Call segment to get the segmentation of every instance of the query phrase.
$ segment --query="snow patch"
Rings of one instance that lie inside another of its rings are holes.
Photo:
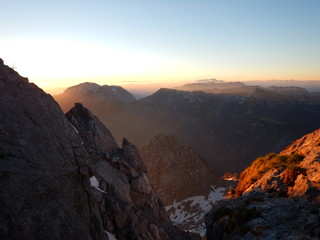
[[[99,186],[99,183],[96,177],[94,176],[93,175],[90,179],[91,187],[96,188],[100,187]]]
[[[216,188],[212,186],[212,189],[208,195],[209,196],[194,196],[183,200],[179,202],[174,201],[173,204],[165,207],[168,213],[171,220],[174,224],[179,226],[183,228],[187,228],[191,232],[198,233],[203,237],[206,233],[206,229],[204,221],[205,215],[207,213],[212,209],[212,205],[216,202],[224,198],[227,189],[222,187]]]
[[[79,136],[79,133],[75,126],[70,122],[68,121],[72,127],[76,132]]]
[[[113,236],[115,235],[105,230],[105,232],[107,235],[109,240],[117,240],[115,236]]]
[[[115,95],[120,97],[120,94],[118,90],[119,88],[116,86],[111,86],[112,91],[114,94]]]
[[[90,181],[91,187],[103,193],[107,193],[106,192],[99,188],[99,182],[95,176],[92,176],[90,179]]]
[[[99,90],[100,86],[100,85],[93,83],[84,83],[82,84],[81,84],[77,86],[76,85],[79,94],[81,95],[85,95],[92,92],[97,92]]]

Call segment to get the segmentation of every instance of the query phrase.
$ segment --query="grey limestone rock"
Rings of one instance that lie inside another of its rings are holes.
[[[162,203],[157,197],[151,185],[147,175],[147,170],[140,156],[138,149],[125,138],[122,143],[122,148],[117,148],[113,141],[110,149],[100,147],[111,140],[109,131],[100,131],[101,127],[92,128],[84,127],[84,124],[73,124],[84,141],[84,145],[86,149],[90,149],[89,152],[93,160],[91,163],[91,179],[96,179],[98,184],[94,185],[92,190],[95,196],[95,205],[94,209],[99,213],[102,220],[103,228],[110,232],[114,233],[118,240],[125,239],[153,239],[157,240],[164,239],[197,239],[197,236],[186,233],[172,225]],[[103,124],[94,115],[81,105],[77,104],[66,115],[70,121],[82,122],[82,115],[88,116],[86,121],[95,126],[100,126]],[[96,130],[102,135],[95,139],[97,135]]]
[[[81,144],[81,140],[65,117],[61,109],[52,97],[5,65],[0,64],[0,171],[0,239],[105,239],[101,223],[95,220],[95,215],[91,208],[93,201],[87,173],[87,164],[89,160],[89,155]]]
[[[197,239],[197,237],[186,233],[173,226],[168,219],[163,206],[156,196],[145,175],[145,168],[137,150],[130,142],[124,141],[123,149],[119,149],[110,132],[95,116],[82,106],[78,104],[65,116],[59,106],[52,97],[8,67],[0,59],[0,199],[0,239],[61,239],[108,240],[106,231],[114,233],[118,240],[125,239]]]

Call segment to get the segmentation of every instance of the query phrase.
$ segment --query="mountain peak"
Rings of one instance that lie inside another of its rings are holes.
[[[95,83],[90,82],[86,82],[67,88],[64,92],[64,93],[69,94],[71,93],[80,95],[84,95],[92,92],[96,92],[101,86]]]
[[[97,95],[102,97],[102,96],[106,98],[111,98],[112,97],[118,100],[125,102],[130,102],[135,101],[135,97],[126,90],[120,86],[112,85],[111,86],[107,85],[102,85],[102,86],[98,84],[90,82],[86,82],[68,88],[65,90],[63,94],[75,96]]]
[[[119,86],[113,86],[103,85],[101,86],[95,83],[86,82],[68,88],[61,94],[54,96],[55,100],[59,103],[61,107],[65,112],[69,110],[73,106],[75,102],[80,102],[90,109],[95,109],[96,106],[101,106],[101,104],[108,104],[116,106],[123,103],[127,103],[136,101],[135,97],[125,89]]]
[[[66,113],[66,117],[70,122],[79,132],[79,133],[87,143],[86,146],[89,146],[91,149],[86,149],[91,152],[92,148],[99,149],[99,151],[110,152],[114,152],[118,147],[118,146],[112,135],[102,122],[87,109],[80,103],[75,103],[75,106]]]

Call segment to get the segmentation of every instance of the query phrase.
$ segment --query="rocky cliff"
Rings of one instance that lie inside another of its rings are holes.
[[[320,130],[317,130],[296,141],[278,154],[273,153],[257,159],[241,174],[239,184],[235,190],[230,192],[228,199],[222,201],[215,205],[212,211],[207,217],[207,239],[214,239],[320,239],[320,229],[319,225],[320,219],[320,166],[319,162],[320,154]]]
[[[208,167],[205,161],[193,148],[182,145],[178,143],[174,136],[170,136],[158,135],[145,144],[141,149],[141,155],[147,167],[151,182],[154,186],[158,196],[162,200],[165,205],[170,205],[175,201],[181,201],[191,196],[204,195],[208,195],[214,182],[214,177],[211,171]]]
[[[82,105],[78,104],[65,116],[53,98],[8,67],[0,60],[0,111],[1,115],[0,126],[1,131],[0,148],[0,239],[111,239],[112,235],[119,239],[192,239],[196,238],[172,226],[161,202],[156,196],[146,175],[146,168],[143,164],[136,148],[125,139],[121,148],[119,148],[107,128]]]
[[[127,140],[123,139],[122,148],[118,148],[116,143],[111,134],[101,122],[91,113],[78,102],[66,115],[66,116],[77,130],[84,141],[84,146],[90,154],[93,160],[91,167],[91,180],[95,202],[95,209],[100,215],[102,220],[102,224],[107,231],[114,233],[117,239],[192,239],[192,237],[171,225],[170,221],[163,205],[156,195],[149,181],[147,174],[147,169],[142,160],[136,147]],[[108,148],[102,148],[107,143]]]
[[[211,171],[204,160],[193,148],[182,145],[172,136],[158,135],[146,143],[141,150],[142,157],[148,169],[148,174],[157,194],[164,204],[172,222],[179,227],[204,236],[205,234],[204,216],[211,208],[212,204],[224,197],[225,193],[225,188],[217,188],[214,186],[217,182]]]
[[[0,223],[0,239],[105,239],[102,224],[98,221],[94,221],[95,215],[91,208],[93,200],[87,172],[87,166],[90,158],[85,149],[81,144],[81,139],[66,118],[56,102],[52,98],[26,79],[19,76],[15,71],[4,65],[1,59],[0,64],[0,127],[1,131],[0,144]]]

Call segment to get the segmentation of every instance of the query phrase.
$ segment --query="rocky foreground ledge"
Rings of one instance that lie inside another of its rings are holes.
[[[207,239],[290,239],[294,240],[303,239],[320,239],[320,129],[309,134],[294,142],[279,154],[269,154],[264,157],[258,158],[241,174],[239,183],[237,188],[229,192],[228,199],[223,200],[214,206],[213,210],[208,214],[206,219],[207,231]]]

